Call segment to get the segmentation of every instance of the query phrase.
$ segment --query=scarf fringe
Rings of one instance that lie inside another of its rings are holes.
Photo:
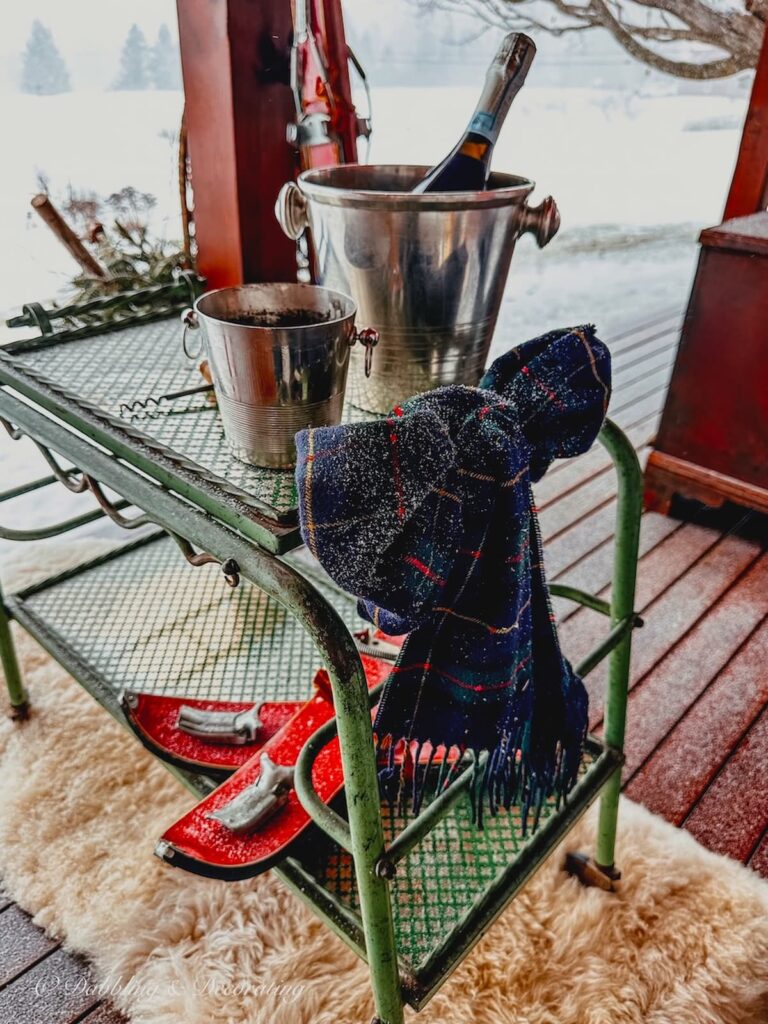
[[[519,806],[523,836],[527,836],[529,823],[536,832],[545,801],[555,798],[557,810],[567,801],[567,797],[578,778],[587,733],[558,742],[553,751],[533,754],[527,742],[531,732],[521,725],[512,737],[504,738],[482,759],[483,750],[471,749],[472,761],[466,759],[467,748],[459,745],[419,740],[394,739],[388,735],[376,743],[377,756],[386,755],[386,766],[379,771],[380,792],[383,798],[402,815],[418,816],[425,800],[429,803],[450,787],[466,769],[473,769],[468,788],[473,824],[481,831],[484,827],[483,817],[486,811],[496,818],[501,808],[508,812],[512,806]],[[423,750],[427,742],[431,748],[426,763],[420,763]],[[396,764],[396,751],[405,745],[403,760]],[[437,753],[443,753],[437,772],[433,770]]]

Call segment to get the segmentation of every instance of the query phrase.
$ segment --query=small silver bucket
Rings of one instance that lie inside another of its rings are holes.
[[[352,356],[349,396],[354,405],[383,414],[412,394],[447,384],[476,385],[484,370],[515,244],[522,233],[531,232],[543,247],[559,229],[559,215],[553,199],[548,196],[537,208],[526,205],[535,183],[522,177],[492,173],[487,191],[415,194],[409,192],[430,168],[414,166],[348,165],[304,172],[297,182],[284,185],[276,205],[277,218],[288,237],[297,238],[309,227],[318,283],[350,293],[357,304],[362,320],[381,334],[371,378],[365,378],[359,353]]]
[[[188,335],[202,324],[215,393],[227,440],[237,459],[262,467],[287,468],[296,462],[294,434],[305,427],[339,424],[341,418],[351,346],[359,339],[366,349],[366,363],[370,372],[371,349],[377,342],[376,331],[355,331],[356,305],[348,295],[314,285],[276,283],[224,288],[206,293],[182,314],[184,351],[190,359],[200,354],[191,352]]]

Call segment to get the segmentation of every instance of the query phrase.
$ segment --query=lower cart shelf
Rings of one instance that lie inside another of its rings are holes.
[[[496,817],[486,816],[482,832],[472,823],[469,794],[461,795],[430,832],[400,861],[390,885],[403,999],[419,1010],[473,947],[531,875],[595,799],[606,781],[621,765],[621,755],[590,739],[586,746],[579,779],[566,804],[557,808],[554,801],[545,802],[537,827],[523,831],[520,809],[501,810]],[[281,863],[277,873],[364,959],[365,949],[352,857],[326,836],[314,835],[311,843],[306,843],[298,854]],[[413,816],[384,802],[381,811],[387,845],[413,820]]]
[[[235,701],[304,699],[310,694],[313,675],[323,661],[308,635],[283,607],[245,580],[235,590],[226,585],[219,566],[189,567],[170,538],[163,534],[147,537],[6,598],[10,612],[110,713],[123,720],[117,696],[126,687],[153,693]],[[621,762],[621,755],[590,739],[585,750],[580,779],[564,806],[545,803],[537,827],[524,830],[518,807],[487,817],[482,832],[472,824],[469,794],[461,794],[429,832],[399,860],[391,890],[403,998],[416,1008],[422,1007],[595,798]],[[363,958],[365,945],[351,856],[317,829],[274,870]],[[313,581],[353,631],[365,627],[352,599],[312,573]],[[409,811],[382,804],[382,817],[387,845],[415,818]],[[206,777],[183,772],[186,783],[203,794],[214,785]]]

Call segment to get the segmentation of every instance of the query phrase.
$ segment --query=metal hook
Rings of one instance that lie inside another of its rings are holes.
[[[99,505],[108,517],[120,527],[126,529],[134,529],[153,521],[145,514],[141,514],[130,519],[121,515],[117,508],[104,494],[99,483],[88,474],[84,474],[84,479]]]
[[[240,569],[238,563],[233,558],[227,559],[223,562],[208,552],[196,552],[188,540],[170,531],[166,531],[175,542],[188,562],[196,567],[211,563],[220,565],[227,584],[234,588],[240,584]]]

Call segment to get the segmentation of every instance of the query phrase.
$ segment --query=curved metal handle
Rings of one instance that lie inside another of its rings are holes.
[[[351,344],[358,342],[365,347],[365,373],[366,379],[370,377],[372,366],[373,350],[379,342],[380,338],[379,332],[373,328],[366,328],[359,331],[356,331],[352,338]]]
[[[188,331],[198,331],[200,326],[198,316],[196,312],[193,308],[186,308],[181,312],[182,332],[182,348],[186,357],[192,361],[196,360],[202,353],[203,344],[201,339],[200,344],[196,353],[191,353],[188,344]]]
[[[529,207],[526,203],[521,207],[518,231],[519,235],[526,233],[533,234],[540,248],[546,246],[557,233],[560,227],[560,217],[557,205],[553,197],[547,195],[538,206]]]
[[[306,200],[301,191],[295,183],[291,181],[283,185],[278,195],[275,205],[275,215],[283,231],[289,238],[297,240],[308,226],[308,221],[306,209]]]

